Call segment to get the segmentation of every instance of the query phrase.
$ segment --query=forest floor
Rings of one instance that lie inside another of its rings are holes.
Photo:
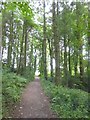
[[[11,116],[14,118],[57,118],[57,116],[52,111],[50,108],[50,104],[49,99],[45,94],[43,91],[42,87],[41,86],[39,78],[37,78],[32,82],[28,84],[28,85],[24,90],[21,96],[21,99],[19,104],[15,106]]]

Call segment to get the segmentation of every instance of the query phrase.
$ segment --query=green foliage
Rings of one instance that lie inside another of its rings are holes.
[[[57,113],[60,118],[88,118],[89,116],[89,111],[90,113],[89,108],[90,104],[88,98],[88,93],[85,92],[81,90],[71,89],[61,86],[56,86],[52,83],[48,81],[42,80],[41,82],[44,89],[46,93],[50,98],[52,105],[52,109]]]
[[[2,117],[2,95],[0,95],[0,120]],[[0,90],[0,92],[1,92],[1,91]]]
[[[2,80],[2,94],[3,108],[3,116],[7,114],[9,110],[10,105],[12,105],[12,104],[17,102],[18,101],[19,101],[22,90],[29,81],[24,78],[21,77],[16,75],[15,73],[11,73],[7,70],[5,70],[3,71]]]
[[[27,66],[23,73],[23,77],[24,77],[29,80],[32,81],[34,80],[34,74],[35,76],[34,69],[31,70],[29,66]]]

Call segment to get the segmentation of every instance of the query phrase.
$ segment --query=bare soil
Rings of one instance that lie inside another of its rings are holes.
[[[39,78],[36,78],[33,82],[29,83],[27,87],[24,90],[22,94],[20,103],[14,107],[14,108],[13,112],[11,116],[14,118],[57,118],[57,116],[52,111],[50,108],[50,105],[48,97],[44,94],[42,87],[41,87]]]

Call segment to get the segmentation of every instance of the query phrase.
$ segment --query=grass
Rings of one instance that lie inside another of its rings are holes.
[[[54,112],[55,111],[59,117],[60,118],[90,118],[89,114],[90,112],[89,107],[90,109],[90,101],[89,103],[90,98],[90,94],[88,94],[88,93],[78,89],[71,89],[61,86],[57,86],[49,81],[43,80],[41,80],[41,83],[46,94],[50,99],[51,101],[51,106]]]

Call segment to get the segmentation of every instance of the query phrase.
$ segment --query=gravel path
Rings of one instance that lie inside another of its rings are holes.
[[[13,118],[56,118],[56,115],[52,112],[50,108],[50,104],[48,99],[45,95],[40,84],[40,82],[39,78],[36,78],[35,81],[34,81],[29,84],[28,85],[25,90],[24,90],[22,95],[20,104],[17,106],[15,106],[15,110],[13,112]]]

